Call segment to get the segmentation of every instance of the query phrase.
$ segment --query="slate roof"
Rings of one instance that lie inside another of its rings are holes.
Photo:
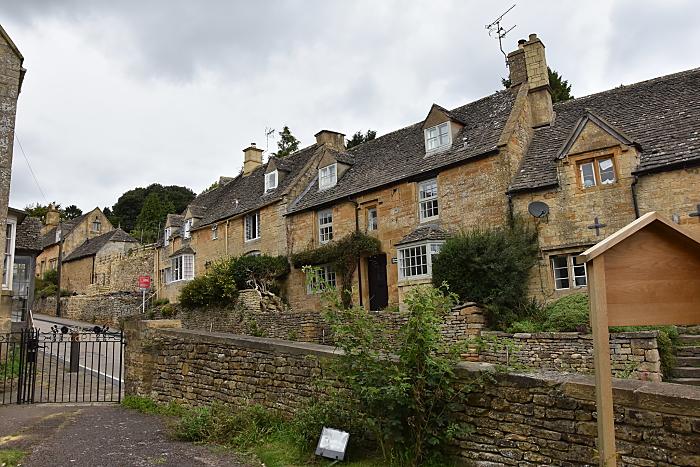
[[[27,217],[17,226],[15,246],[15,250],[34,252],[38,253],[42,251],[41,233],[42,223],[40,219],[35,217]]]
[[[448,112],[454,119],[464,123],[464,128],[454,135],[452,147],[446,151],[426,155],[424,142],[423,121],[387,134],[349,149],[345,154],[352,156],[354,163],[337,182],[336,186],[322,191],[312,187],[296,200],[289,209],[290,213],[309,209],[405,179],[416,178],[442,167],[480,156],[495,150],[515,100],[515,96],[512,91],[504,90],[452,110]]]
[[[196,198],[191,204],[196,204],[206,208],[206,213],[203,218],[193,225],[193,229],[201,228],[217,221],[258,209],[281,198],[302,169],[314,154],[318,146],[314,144],[298,151],[284,158],[283,164],[288,172],[284,177],[280,179],[276,189],[266,193],[264,183],[264,176],[267,164],[262,165],[247,176],[239,175],[227,184],[200,196],[211,195],[205,199]]]
[[[441,240],[445,240],[447,237],[447,233],[436,224],[426,224],[418,227],[399,241],[396,246],[420,241]]]
[[[184,221],[184,217],[182,215],[176,214],[168,214],[166,220],[166,225],[177,227],[181,227]]]
[[[532,190],[558,185],[555,159],[557,154],[574,130],[579,120],[590,110],[641,146],[641,159],[635,173],[668,170],[679,166],[700,164],[700,67],[682,72],[657,78],[560,103],[554,104],[555,118],[552,125],[535,130],[534,137],[520,169],[510,187],[511,191],[523,191]]]
[[[76,218],[60,222],[60,224],[62,231],[62,235],[64,238],[74,230],[90,213],[86,213]],[[56,238],[56,228],[55,226],[43,235],[42,240],[42,247],[45,248],[52,245],[57,243]]]
[[[184,246],[172,253],[172,254],[168,257],[173,258],[180,255],[187,254],[196,254],[196,252],[188,245]]]
[[[64,258],[63,262],[68,262],[95,255],[109,242],[115,242],[138,243],[138,240],[132,237],[120,228],[117,229],[87,240]]]

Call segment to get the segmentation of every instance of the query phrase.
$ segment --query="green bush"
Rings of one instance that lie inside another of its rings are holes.
[[[452,291],[458,295],[461,301],[474,301],[484,306],[487,317],[492,327],[504,330],[511,323],[521,317],[528,310],[523,305],[528,289],[528,279],[531,268],[536,264],[538,250],[536,240],[536,232],[517,220],[511,227],[489,229],[477,229],[461,233],[448,239],[437,256],[433,260],[433,285],[437,287],[446,282]]]
[[[230,272],[234,279],[236,286],[239,290],[261,287],[274,293],[278,294],[280,289],[279,281],[285,278],[290,273],[290,267],[286,256],[274,256],[261,255],[259,256],[244,256],[231,260],[230,267]]]
[[[168,298],[160,298],[162,299],[157,299],[152,302],[152,306],[155,307],[169,304],[170,302]]]
[[[546,331],[563,331],[572,331],[587,332],[589,328],[589,302],[588,295],[583,293],[569,295],[561,298],[546,307],[544,312],[546,317],[542,328]]]
[[[160,310],[161,312],[161,316],[164,318],[171,318],[175,316],[176,316],[177,312],[176,308],[172,305],[171,304],[167,304],[162,306]]]

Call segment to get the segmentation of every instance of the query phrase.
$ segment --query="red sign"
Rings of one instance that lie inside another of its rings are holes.
[[[149,289],[151,286],[151,277],[149,276],[139,276],[138,282],[139,284],[139,288],[142,289]]]

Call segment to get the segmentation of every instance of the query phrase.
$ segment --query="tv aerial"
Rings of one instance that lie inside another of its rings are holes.
[[[534,201],[528,204],[528,211],[533,217],[537,218],[541,218],[545,216],[549,213],[549,206],[545,203],[541,201]]]
[[[497,39],[499,43],[499,48],[506,60],[506,65],[508,65],[507,60],[507,55],[502,46],[502,39],[505,38],[508,33],[514,29],[518,25],[513,25],[512,27],[508,28],[501,25],[501,22],[506,14],[515,8],[516,4],[514,4],[492,22],[484,27],[489,31],[489,36]]]

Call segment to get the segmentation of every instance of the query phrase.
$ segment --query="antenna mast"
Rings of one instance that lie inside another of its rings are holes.
[[[516,4],[513,5],[492,22],[484,27],[489,31],[489,36],[497,38],[499,42],[499,47],[506,60],[506,66],[508,65],[507,60],[507,55],[502,46],[502,39],[505,38],[508,33],[514,29],[518,25],[515,25],[507,29],[501,26],[501,22],[504,16],[514,8],[515,8]]]
[[[266,148],[265,152],[269,152],[269,140],[271,135],[274,134],[275,130],[274,128],[267,127],[265,128]]]

